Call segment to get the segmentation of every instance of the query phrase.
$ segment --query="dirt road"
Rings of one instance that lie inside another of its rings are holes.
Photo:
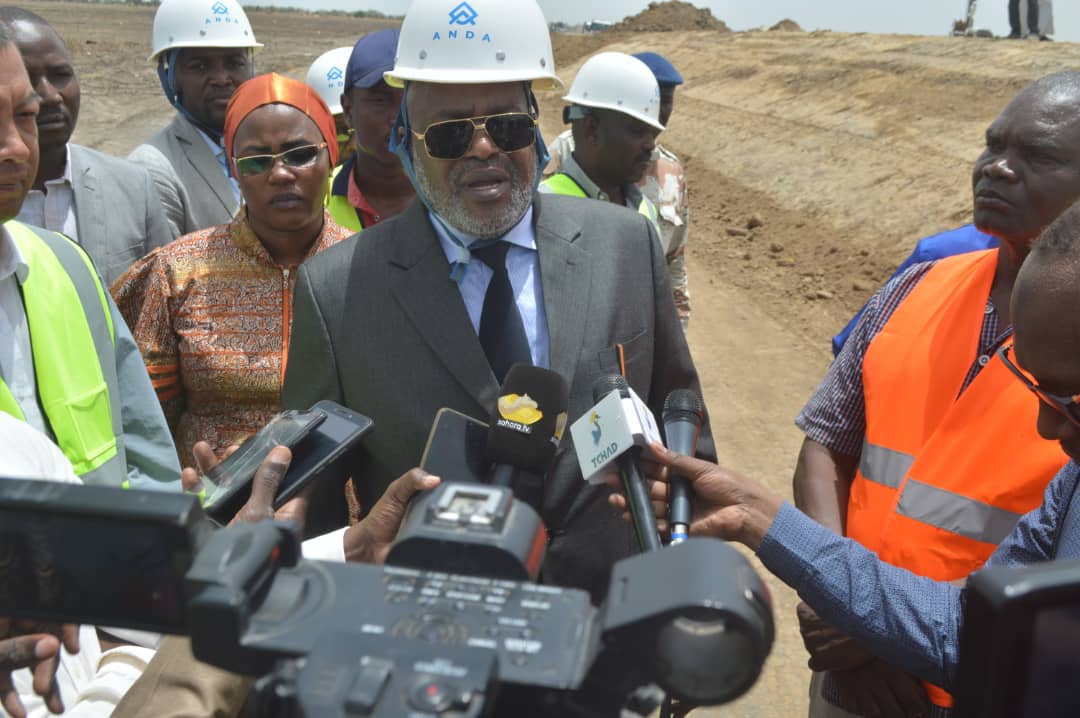
[[[1017,89],[1034,78],[1059,69],[1080,66],[1080,45],[963,39],[790,32],[671,32],[555,37],[559,73],[569,83],[584,56],[602,48],[627,51],[654,50],[669,56],[688,80],[677,96],[675,116],[661,140],[686,160],[690,181],[692,216],[689,253],[693,314],[689,338],[702,377],[721,460],[787,494],[800,435],[791,422],[828,363],[828,339],[923,235],[967,222],[970,217],[970,165],[980,150],[983,129]],[[123,155],[170,116],[147,57],[152,10],[144,8],[28,1],[23,4],[53,21],[75,51],[84,99],[76,141]],[[779,638],[759,684],[738,704],[694,715],[757,717],[805,715],[806,661],[793,620],[795,596],[773,580]],[[258,54],[257,67],[299,75],[325,49],[346,44],[386,23],[262,11],[250,14],[258,37],[267,47]],[[560,132],[557,96],[542,97],[545,136]]]

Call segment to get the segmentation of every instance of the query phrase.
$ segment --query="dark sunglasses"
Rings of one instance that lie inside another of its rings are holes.
[[[412,134],[419,140],[423,141],[428,154],[435,159],[452,160],[461,158],[468,152],[477,129],[483,128],[494,144],[504,152],[514,152],[527,148],[535,142],[537,120],[527,112],[497,114],[436,122],[429,125],[422,134],[412,129]]]
[[[314,163],[321,151],[327,147],[327,143],[321,143],[296,147],[276,154],[264,154],[241,157],[234,157],[237,171],[242,176],[247,177],[269,172],[272,168],[279,158],[285,166],[297,169],[307,167]]]
[[[1042,389],[1022,370],[1008,357],[1012,348],[1011,344],[1001,347],[998,351],[998,355],[1007,368],[1030,390],[1037,396],[1040,401],[1060,414],[1080,430],[1080,395],[1066,396],[1052,394]]]

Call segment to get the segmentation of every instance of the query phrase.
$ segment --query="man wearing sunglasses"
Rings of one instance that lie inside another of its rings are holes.
[[[655,446],[660,468],[649,466],[653,506],[665,505],[669,471],[691,479],[695,502],[691,533],[738,541],[754,550],[767,568],[796,591],[821,616],[887,663],[947,689],[956,684],[965,592],[955,581],[936,581],[887,563],[858,542],[841,536],[785,502],[757,482],[707,462],[677,455]],[[1015,330],[1014,343],[998,350],[1003,362],[1002,380],[1020,392],[1031,410],[1025,417],[1047,443],[1053,442],[1070,460],[1048,484],[1038,506],[1023,516],[986,561],[987,566],[1023,566],[1046,561],[1080,559],[1080,317],[1080,207],[1077,203],[1052,224],[1033,247],[1017,277],[1011,301]],[[988,475],[995,475],[994,457],[979,447],[979,426],[965,433]],[[877,715],[929,715],[899,706],[900,696]],[[1006,473],[1026,471],[1024,455],[1004,459]],[[1004,415],[1014,431],[1023,429],[1016,414]],[[625,510],[625,497],[614,495],[611,503]],[[618,477],[608,477],[609,485],[621,489]],[[1076,647],[1061,639],[1069,651]]]
[[[1037,235],[1080,196],[1080,72],[1050,74],[1021,91],[987,129],[985,149],[975,163],[973,175],[974,223],[978,230],[1001,240],[1001,247],[912,266],[871,298],[859,323],[796,423],[806,434],[793,480],[796,505],[830,529],[859,541],[886,561],[935,580],[961,580],[982,565],[1023,514],[1038,505],[1045,487],[1066,459],[1057,446],[1041,439],[1035,429],[1036,405],[997,352],[1012,336],[1009,302],[1019,267]],[[826,625],[804,604],[799,607],[800,623],[814,674],[810,714],[823,716],[900,715],[918,710],[946,716],[952,703],[947,693],[926,683],[921,691],[909,676],[878,659]]]
[[[378,428],[362,446],[352,473],[362,511],[371,506],[390,480],[420,459],[436,410],[446,406],[475,417],[488,417],[495,408],[501,382],[512,363],[527,362],[555,370],[571,384],[569,422],[592,406],[591,385],[598,376],[622,370],[638,394],[659,414],[667,393],[678,386],[701,390],[674,306],[663,253],[651,220],[610,203],[536,193],[540,170],[549,158],[536,126],[537,106],[532,92],[557,89],[547,24],[535,0],[415,0],[402,24],[396,66],[384,76],[390,86],[404,86],[404,100],[390,141],[417,191],[417,200],[403,214],[374,226],[300,266],[283,400],[285,407],[309,406],[319,399],[332,399],[372,416]],[[637,550],[633,534],[606,505],[606,488],[587,485],[582,479],[573,447],[565,442],[543,483],[541,512],[550,536],[543,576],[546,581],[588,589],[599,601],[614,562]],[[698,447],[705,456],[713,452],[707,424]]]

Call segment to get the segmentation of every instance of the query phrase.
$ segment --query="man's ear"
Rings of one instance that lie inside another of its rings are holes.
[[[349,128],[355,130],[351,124],[351,98],[347,90],[340,95],[340,102],[342,107],[342,111],[345,123]]]

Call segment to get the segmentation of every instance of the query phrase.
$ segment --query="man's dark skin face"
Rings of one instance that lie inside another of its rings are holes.
[[[354,87],[347,90],[341,97],[343,113],[349,125],[354,131],[357,150],[380,164],[400,166],[398,159],[388,148],[390,132],[401,104],[403,90],[389,87],[385,82],[381,80],[371,88]]]
[[[978,229],[1001,239],[1020,258],[1039,233],[1080,197],[1080,98],[1073,93],[1049,91],[1029,88],[1016,97],[986,131],[986,148],[976,161],[973,174],[974,220]]]
[[[575,147],[574,157],[593,181],[609,195],[621,195],[621,187],[635,183],[640,179],[651,160],[659,131],[651,126],[624,113],[608,110],[594,109],[583,120],[585,145]]]
[[[76,126],[80,104],[80,89],[67,47],[51,27],[28,21],[19,21],[11,24],[13,38],[21,54],[32,86],[41,99],[37,120],[41,167],[35,186],[41,188],[46,179],[54,179],[62,175],[66,161],[66,146]]]
[[[237,87],[252,76],[252,68],[248,56],[248,51],[242,48],[185,48],[180,51],[175,72],[175,83],[181,105],[200,123],[213,130],[223,131],[227,103]]]
[[[666,128],[673,110],[674,105],[675,85],[669,85],[659,84],[660,92],[659,121]]]
[[[39,109],[39,99],[31,85],[18,50],[13,43],[0,49],[0,223],[16,217],[36,175],[39,157],[36,120]]]
[[[1047,271],[1047,262],[1064,261],[1054,257],[1034,255],[1023,267],[1014,292],[1012,309],[1015,322],[1014,361],[1028,373],[1038,386],[1050,393],[1065,396],[1080,394],[1080,315],[1074,309],[1080,302],[1080,291],[1072,278],[1063,276],[1067,270],[1057,266]],[[1045,439],[1059,442],[1064,452],[1072,459],[1080,461],[1080,430],[1057,411],[1040,401],[1037,432]],[[1033,394],[1031,401],[1038,401]]]

